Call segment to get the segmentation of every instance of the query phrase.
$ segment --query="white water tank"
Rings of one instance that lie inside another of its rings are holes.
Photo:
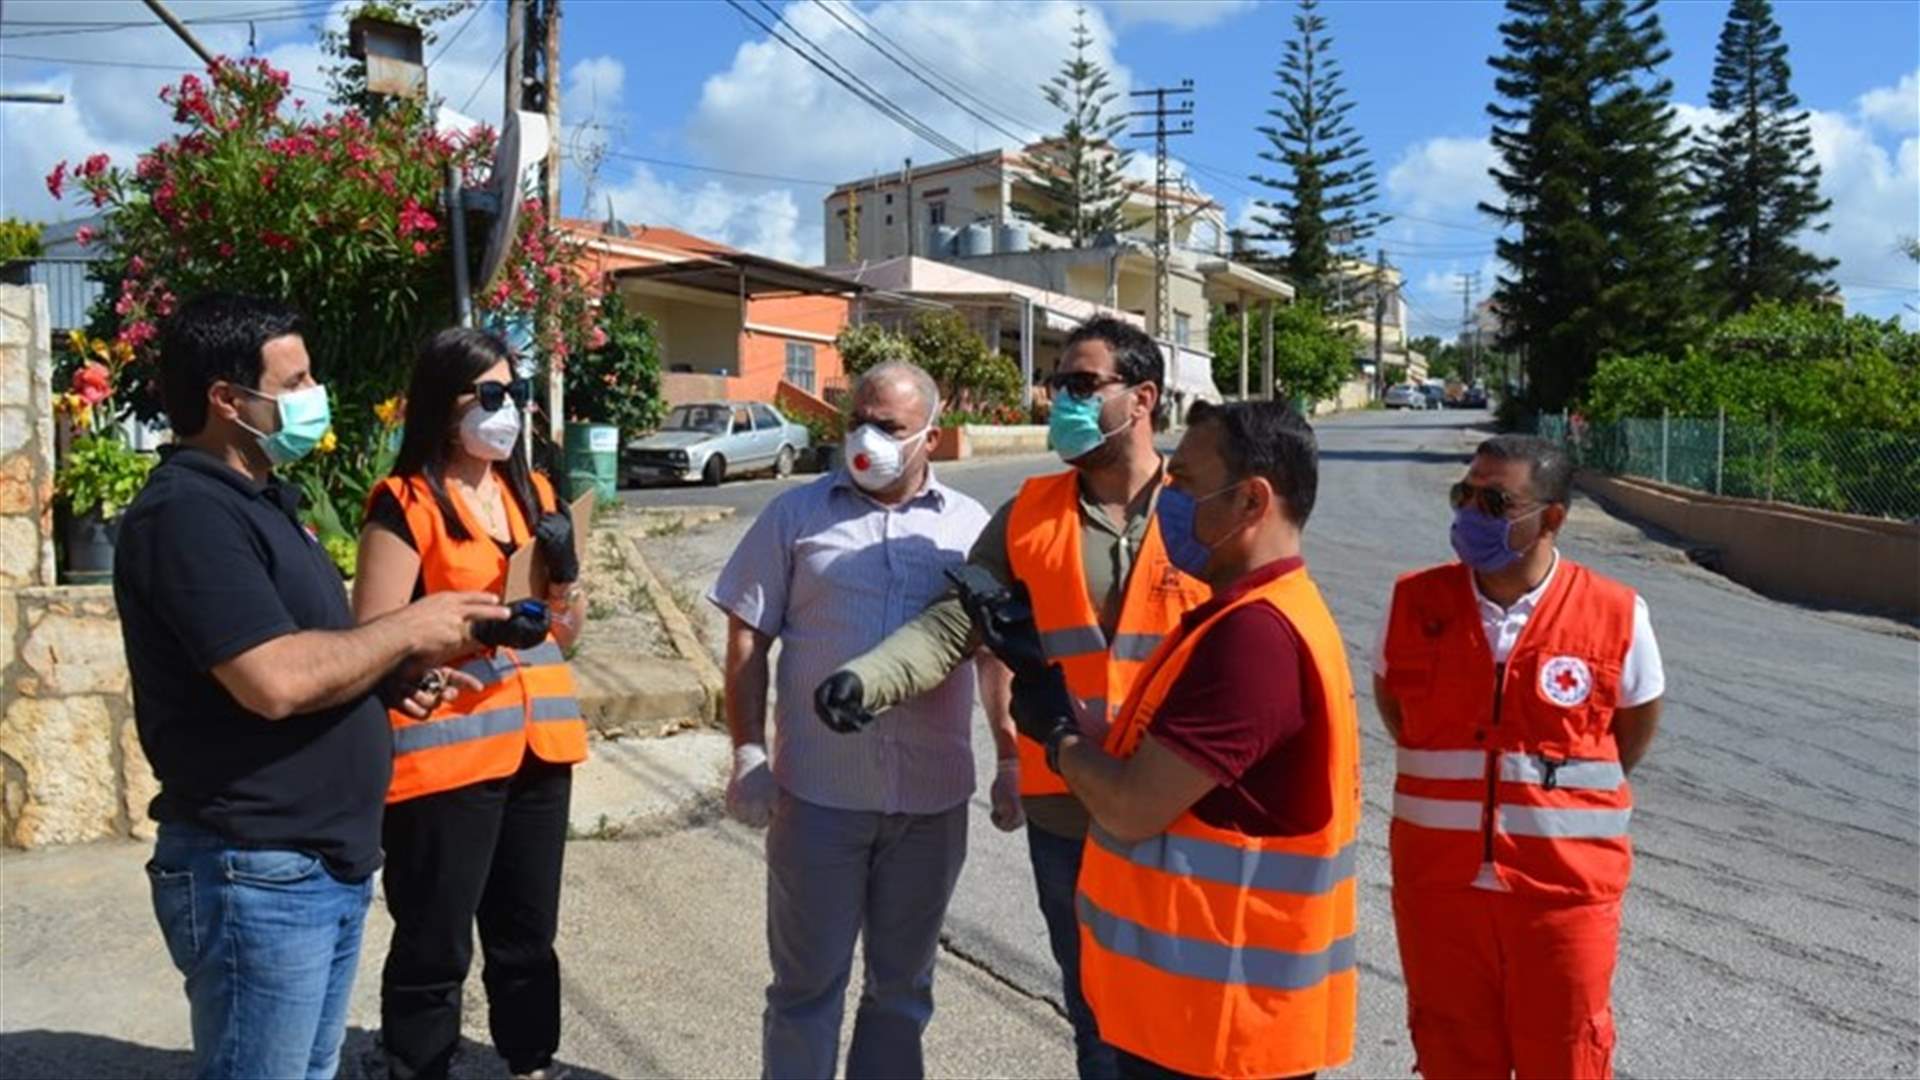
[[[936,256],[948,256],[955,253],[956,241],[959,231],[957,227],[943,224],[935,226],[934,233],[934,246],[932,254]]]
[[[1025,225],[1020,223],[1005,223],[999,229],[1000,253],[1022,253],[1029,250],[1029,233]]]
[[[977,222],[967,225],[960,235],[958,255],[965,257],[987,256],[993,254],[993,226],[987,222]]]

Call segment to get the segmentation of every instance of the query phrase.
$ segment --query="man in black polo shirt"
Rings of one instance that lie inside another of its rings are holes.
[[[390,726],[376,686],[407,685],[400,706],[420,714],[457,689],[446,676],[420,680],[430,665],[470,644],[470,622],[509,614],[485,594],[438,594],[384,618],[356,628],[340,576],[315,538],[298,520],[299,495],[272,473],[311,449],[329,428],[325,390],[314,381],[296,312],[277,302],[212,294],[185,305],[166,327],[161,356],[163,399],[177,439],[125,515],[116,550],[115,591],[130,667],[138,732],[162,788],[149,811],[161,825],[149,873],[155,910],[173,961],[185,977],[198,1075],[205,1077],[333,1077],[362,930],[379,856],[380,821],[391,770]]]

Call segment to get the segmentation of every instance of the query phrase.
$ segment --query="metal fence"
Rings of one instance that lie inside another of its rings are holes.
[[[1920,436],[1875,430],[1826,430],[1728,421],[1723,417],[1700,419],[1667,416],[1590,425],[1562,414],[1539,417],[1538,433],[1566,444],[1581,467],[1651,479],[1704,492],[1771,501],[1863,515],[1920,521]]]

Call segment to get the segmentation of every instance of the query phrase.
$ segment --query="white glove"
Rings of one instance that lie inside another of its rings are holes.
[[[996,828],[1008,832],[1019,830],[1025,822],[1023,805],[1019,794],[1020,766],[1018,757],[1000,759],[998,769],[990,790],[991,819]]]
[[[725,803],[727,814],[738,822],[756,829],[767,827],[770,821],[777,789],[769,767],[765,746],[757,743],[747,743],[734,748],[732,773],[726,790]]]

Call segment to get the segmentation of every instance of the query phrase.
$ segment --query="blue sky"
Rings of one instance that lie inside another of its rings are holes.
[[[566,0],[563,46],[565,121],[594,125],[569,133],[573,155],[607,154],[590,173],[568,169],[566,209],[601,216],[610,197],[624,220],[680,227],[776,256],[811,261],[821,250],[820,200],[828,182],[942,156],[828,81],[721,2]],[[1493,228],[1472,206],[1489,193],[1486,113],[1502,5],[1482,0],[1336,0],[1323,4],[1389,212],[1402,215],[1378,240],[1407,272],[1417,331],[1452,332],[1461,306],[1451,276],[1474,269],[1491,281]],[[1843,259],[1837,274],[1852,307],[1884,316],[1920,302],[1920,276],[1893,251],[1897,236],[1920,232],[1920,3],[1844,0],[1778,3],[1799,94],[1810,110],[1833,209],[1830,232],[1808,243]],[[160,28],[19,39],[38,20],[146,20],[136,0],[8,0],[0,33],[0,78],[8,87],[69,89],[69,104],[50,110],[4,109],[5,212],[58,217],[38,181],[55,160],[101,149],[127,157],[167,132],[166,114],[151,98],[165,71],[72,66],[72,59],[186,65],[192,58]],[[1194,166],[1193,180],[1243,219],[1274,67],[1291,30],[1293,4],[1149,0],[1089,4],[1088,22],[1120,89],[1195,79],[1197,132],[1174,145]],[[884,0],[857,3],[858,12],[942,75],[1033,126],[1053,121],[1036,85],[1058,66],[1075,13],[1066,0]],[[983,149],[1012,141],[962,113],[880,57],[813,0],[771,2],[794,26],[951,140]],[[459,35],[430,75],[434,89],[475,116],[497,119],[504,6],[494,2],[447,25]],[[288,13],[328,14],[324,5],[293,0],[182,0],[174,7],[189,19],[260,13],[253,44],[304,81],[317,82],[311,24]],[[1686,120],[1701,119],[1725,3],[1667,1],[1660,9],[1674,56],[1666,68]],[[213,22],[197,24],[216,49],[246,52],[245,27]],[[743,172],[792,178],[775,182],[730,175]]]

